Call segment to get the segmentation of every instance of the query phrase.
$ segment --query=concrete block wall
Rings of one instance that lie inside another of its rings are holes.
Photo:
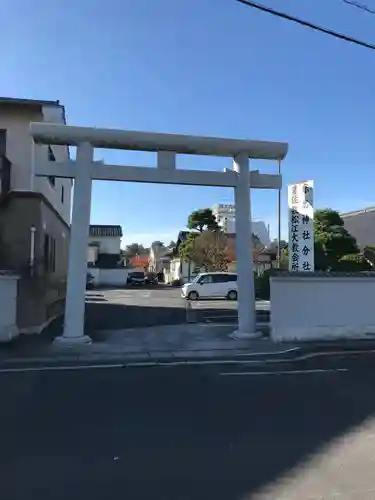
[[[343,274],[288,273],[271,278],[270,288],[271,312],[271,338],[275,341],[301,341],[324,340],[347,338],[364,338],[375,333],[375,309],[374,305],[375,289],[375,275],[370,273],[356,274]]]

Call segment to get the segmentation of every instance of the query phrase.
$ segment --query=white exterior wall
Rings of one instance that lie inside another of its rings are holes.
[[[224,218],[219,225],[221,226],[224,232],[229,233],[235,233],[236,229],[235,228],[235,218]]]
[[[126,285],[129,272],[134,271],[131,269],[125,269],[121,268],[117,269],[106,269],[92,268],[88,268],[87,272],[93,276],[94,286],[116,286],[123,287]]]
[[[151,246],[150,250],[149,259],[149,271],[154,272],[156,272],[157,260],[154,249]]]
[[[271,338],[275,341],[294,341],[327,340],[341,338],[361,338],[371,334],[375,334],[375,310],[374,306],[375,288],[375,277],[355,275],[343,276],[305,276],[289,276],[271,277]]]
[[[17,309],[17,287],[18,277],[14,276],[0,276],[0,342],[8,342],[19,334],[16,321]]]
[[[30,122],[35,121],[40,121],[42,117],[36,112],[34,108],[18,106],[0,105],[0,129],[6,129],[6,154],[8,158],[12,163],[11,174],[11,189],[24,190],[30,190],[32,177],[31,172],[32,146],[32,140],[30,134]]]
[[[54,188],[47,178],[42,177],[34,178],[33,174],[34,164],[34,151],[36,156],[35,161],[38,157],[46,159],[48,152],[48,146],[34,146],[30,133],[30,123],[46,120],[57,123],[63,123],[63,111],[61,107],[45,107],[39,111],[37,106],[22,105],[18,104],[13,105],[7,104],[2,106],[0,102],[0,129],[5,129],[7,133],[6,151],[8,159],[12,162],[11,175],[11,189],[15,190],[40,192],[50,201],[52,205],[68,224],[70,224],[71,198],[72,183],[70,179],[56,179]],[[68,148],[64,146],[51,146],[57,161],[66,161],[68,157]],[[62,185],[64,189],[64,203],[61,197]]]
[[[171,282],[174,280],[181,279],[185,283],[193,280],[197,273],[195,264],[192,261],[190,264],[190,279],[189,276],[189,262],[181,262],[179,258],[170,260],[169,271],[165,271],[166,281]]]
[[[125,286],[127,282],[127,278],[129,273],[129,269],[118,268],[120,269],[99,269],[99,278],[98,276],[99,285],[106,286]]]
[[[269,246],[271,242],[268,228],[264,222],[260,220],[253,220],[252,223],[252,231],[259,239],[263,245],[268,246]]]
[[[97,262],[98,253],[98,249],[95,247],[90,247],[90,245],[87,249],[87,262],[90,263],[95,264],[96,260]]]
[[[169,265],[169,269],[164,268],[165,281],[166,283],[170,283],[174,280],[180,279],[180,260],[179,258],[175,258],[170,260]]]
[[[35,179],[34,189],[42,193],[50,201],[52,205],[68,224],[70,225],[72,185],[72,179],[55,178],[55,187],[49,182],[48,178],[42,177],[39,177]],[[54,106],[43,106],[43,120],[46,122],[64,124],[64,116],[62,107]],[[66,162],[69,158],[69,149],[65,146],[53,145],[51,147],[55,157],[56,161]],[[44,159],[48,153],[48,147],[39,145],[33,147],[36,149],[43,149]]]
[[[120,253],[121,243],[121,237],[88,237],[88,243],[99,243],[99,253],[115,254],[116,255]]]
[[[227,233],[236,233],[236,223],[235,205],[229,204],[225,205],[225,204],[212,206],[212,211],[216,218],[220,227]],[[264,222],[260,220],[251,220],[252,229],[252,233],[256,235],[260,240],[262,244],[266,246],[270,244],[270,240],[268,228]]]

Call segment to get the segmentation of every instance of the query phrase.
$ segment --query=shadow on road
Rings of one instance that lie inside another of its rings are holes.
[[[93,298],[90,295],[90,302],[86,302],[85,309],[85,332],[89,334],[94,341],[100,341],[105,340],[106,336],[100,333],[106,330],[121,330],[129,328],[142,328],[160,325],[169,325],[186,323],[186,317],[185,304],[183,303],[178,307],[167,307],[158,305],[152,306],[146,305],[118,304],[109,302],[102,298]],[[43,336],[52,340],[55,337],[62,334],[63,326],[63,317],[59,317],[50,324],[44,331]]]
[[[282,477],[292,479],[302,476],[301,466],[316,454],[324,455],[334,440],[360,425],[374,413],[373,382],[374,370],[340,376],[224,378],[205,368],[172,369],[164,370],[147,369],[134,371],[118,370],[31,374],[0,380],[4,403],[0,411],[0,423],[8,431],[4,434],[0,453],[3,460],[2,489],[5,498],[32,500],[43,485],[44,498],[64,499],[93,498],[118,498],[126,492],[128,498],[147,499],[242,500],[288,498],[329,498],[328,492],[339,493],[339,483],[347,481],[348,489],[363,477],[373,478],[372,447],[366,447],[370,456],[358,455],[350,467],[340,466],[341,462],[348,466],[351,454],[337,456],[338,469],[335,474],[322,468],[309,467],[316,480],[309,480],[298,496],[289,495],[283,487],[266,495],[257,496],[258,491],[273,484]],[[362,483],[363,493],[355,497],[366,500],[374,497],[368,485]],[[316,489],[321,477],[326,488],[324,497]],[[27,427],[23,419],[27,413]]]
[[[182,324],[186,322],[186,311],[183,303],[180,307],[168,307],[157,305],[153,306],[149,305],[144,305],[120,304],[105,302],[99,302],[97,303],[86,303],[85,322],[85,331],[89,333],[94,340],[99,340],[98,332],[102,330],[110,330],[149,327],[157,325],[165,325]]]
[[[196,322],[232,322],[237,323],[238,319],[238,312],[236,307],[228,307],[225,302],[223,304],[223,301],[214,303],[206,303],[202,301],[198,306],[193,304],[192,308],[196,317]],[[256,310],[256,319],[258,323],[267,323],[270,319],[270,315],[269,311],[263,310]]]

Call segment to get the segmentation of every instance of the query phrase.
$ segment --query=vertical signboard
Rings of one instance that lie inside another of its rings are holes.
[[[313,197],[313,180],[293,184],[288,186],[289,231],[289,243],[288,247],[289,255],[289,271],[296,272],[314,272],[314,220]]]

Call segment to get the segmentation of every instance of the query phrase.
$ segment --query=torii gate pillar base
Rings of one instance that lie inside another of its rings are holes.
[[[59,347],[71,347],[79,345],[87,345],[92,343],[92,341],[90,337],[86,335],[75,337],[66,336],[62,335],[55,338],[53,342],[54,346]]]
[[[257,339],[263,336],[264,335],[260,332],[256,332],[252,333],[244,332],[237,330],[236,330],[229,335],[229,336],[234,339]]]

